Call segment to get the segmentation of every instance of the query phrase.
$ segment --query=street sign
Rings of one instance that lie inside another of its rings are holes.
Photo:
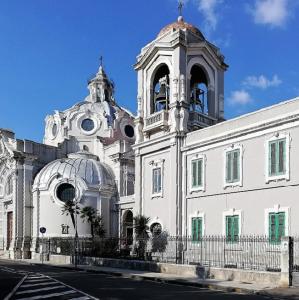
[[[45,232],[46,234],[46,228],[44,227],[40,227],[40,233],[44,234]]]

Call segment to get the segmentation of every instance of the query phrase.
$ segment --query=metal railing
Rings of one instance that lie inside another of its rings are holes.
[[[204,236],[198,240],[194,241],[191,237],[182,237],[168,236],[166,233],[141,239],[131,239],[111,237],[101,238],[85,238],[79,237],[76,252],[74,248],[74,237],[65,238],[59,237],[25,239],[22,243],[22,238],[17,238],[14,242],[15,249],[20,249],[26,247],[46,256],[53,255],[62,255],[71,256],[79,259],[85,257],[99,257],[150,260],[149,261],[182,264],[193,264],[210,267],[229,268],[263,271],[274,271],[279,272],[281,267],[281,243],[272,243],[267,236],[240,236],[234,241],[229,240],[224,236]],[[294,239],[294,270],[299,271],[299,237]],[[5,248],[5,241],[0,241],[0,247]]]

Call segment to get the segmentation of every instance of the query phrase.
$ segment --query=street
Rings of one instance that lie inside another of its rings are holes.
[[[213,291],[207,289],[169,284],[158,283],[150,281],[139,280],[135,280],[111,275],[64,269],[45,265],[30,265],[26,263],[3,260],[0,260],[0,296],[3,300],[19,284],[15,291],[14,295],[10,299],[34,300],[37,299],[75,299],[80,300],[96,299],[107,300],[160,299],[183,299],[186,297],[191,300],[196,299],[239,299],[243,300],[252,299],[270,299],[262,296],[236,294]]]

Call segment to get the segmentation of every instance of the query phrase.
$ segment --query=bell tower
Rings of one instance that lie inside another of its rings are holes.
[[[138,118],[136,119],[137,143],[146,140],[160,136],[161,132],[178,133],[186,133],[216,124],[224,119],[224,73],[228,67],[224,61],[224,57],[218,48],[208,41],[205,38],[198,28],[184,21],[183,17],[179,16],[177,21],[166,26],[161,30],[156,39],[144,47],[138,57],[135,66],[138,76]]]

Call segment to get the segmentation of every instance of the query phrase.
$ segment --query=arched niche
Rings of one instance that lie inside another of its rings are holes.
[[[191,86],[196,80],[194,79],[201,79],[201,87],[205,89],[206,95],[206,111],[205,113],[212,117],[216,117],[217,113],[218,104],[216,102],[217,84],[216,77],[217,71],[207,60],[202,57],[193,57],[189,62],[187,68],[188,79],[187,84],[187,95],[190,102],[191,98]],[[193,74],[193,79],[191,78]]]
[[[207,74],[202,67],[196,64],[192,66],[190,73],[190,110],[200,112],[204,114],[208,114],[209,112],[208,97],[208,88],[209,82]]]
[[[162,110],[168,110],[169,106],[170,96],[170,72],[169,67],[164,63],[160,63],[162,64],[158,65],[153,73],[151,78],[150,93],[150,112],[151,114]]]

